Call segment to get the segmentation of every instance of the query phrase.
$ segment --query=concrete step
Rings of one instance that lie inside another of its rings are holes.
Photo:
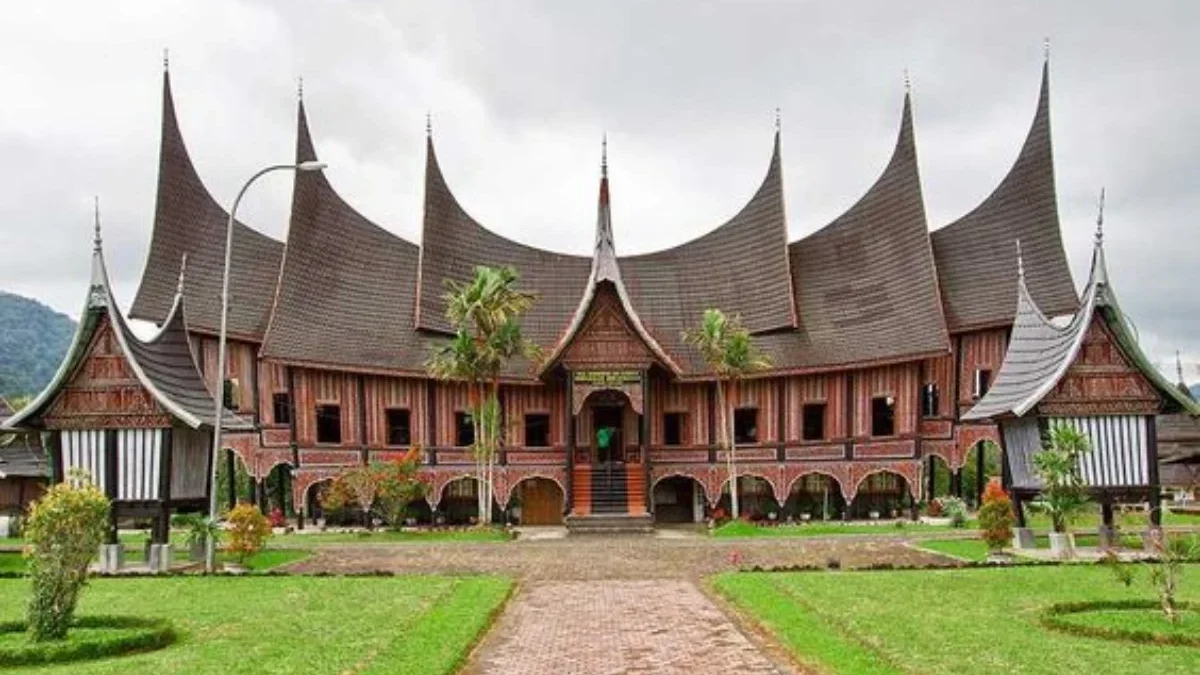
[[[645,513],[636,515],[624,514],[595,514],[583,516],[572,515],[566,518],[566,525],[569,533],[573,534],[643,534],[653,532],[653,517]]]

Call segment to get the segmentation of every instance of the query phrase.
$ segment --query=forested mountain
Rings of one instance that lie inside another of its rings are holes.
[[[16,397],[38,393],[53,376],[72,339],[76,324],[72,319],[35,300],[0,291],[0,395]]]

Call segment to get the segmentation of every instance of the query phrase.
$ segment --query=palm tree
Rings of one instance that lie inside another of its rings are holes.
[[[518,355],[536,359],[537,350],[522,335],[518,317],[533,306],[534,296],[515,289],[520,275],[511,267],[493,268],[481,266],[475,268],[472,279],[464,283],[447,279],[446,314],[456,331],[454,337],[436,350],[428,365],[431,374],[442,379],[464,380],[468,385],[470,414],[474,433],[474,450],[479,486],[480,520],[486,523],[492,519],[492,484],[496,452],[500,444],[499,377],[506,364]]]
[[[736,387],[738,382],[746,376],[770,367],[770,360],[754,346],[750,333],[741,323],[739,316],[728,317],[718,309],[706,309],[700,324],[696,329],[684,333],[684,339],[699,350],[712,373],[716,376],[721,435],[719,442],[728,448],[727,459],[730,487],[731,514],[734,519],[739,518],[739,506],[737,486],[736,447],[733,406],[736,400]]]
[[[1033,456],[1035,468],[1043,484],[1041,492],[1041,507],[1051,518],[1054,532],[1063,534],[1074,515],[1084,508],[1089,501],[1086,486],[1079,469],[1079,458],[1091,449],[1089,437],[1074,427],[1060,423],[1052,426],[1047,435],[1043,450]]]

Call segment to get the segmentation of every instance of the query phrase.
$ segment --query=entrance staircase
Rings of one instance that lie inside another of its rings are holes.
[[[645,500],[645,479],[642,465],[616,463],[607,465],[583,465],[574,467],[573,478],[574,501],[571,515],[565,520],[570,533],[642,533],[653,531],[653,519],[647,511]]]

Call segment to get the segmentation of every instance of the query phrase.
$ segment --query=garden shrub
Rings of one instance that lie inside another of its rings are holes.
[[[968,511],[966,503],[963,499],[957,497],[947,496],[939,499],[941,506],[942,516],[950,519],[952,528],[962,528],[966,525]]]
[[[228,549],[236,555],[239,563],[244,563],[247,558],[261,550],[272,533],[272,529],[269,520],[253,505],[244,503],[238,505],[227,514],[229,541]]]
[[[1014,519],[1012,501],[1001,486],[999,479],[993,477],[988,483],[982,497],[982,505],[978,515],[982,538],[987,544],[990,551],[997,551],[1003,549],[1006,544],[1012,540],[1012,526]]]
[[[1042,451],[1033,456],[1036,472],[1043,484],[1039,502],[1035,502],[1035,506],[1050,516],[1054,533],[1065,533],[1069,524],[1090,502],[1085,483],[1079,469],[1080,458],[1091,450],[1089,437],[1079,430],[1061,422],[1051,428],[1045,438]]]
[[[89,566],[105,536],[110,506],[105,494],[82,476],[74,475],[68,481],[52,486],[46,494],[31,505],[25,526],[26,548],[32,585],[32,595],[28,608],[28,631],[34,641],[60,640],[65,638],[74,616],[79,593],[86,583]]]

